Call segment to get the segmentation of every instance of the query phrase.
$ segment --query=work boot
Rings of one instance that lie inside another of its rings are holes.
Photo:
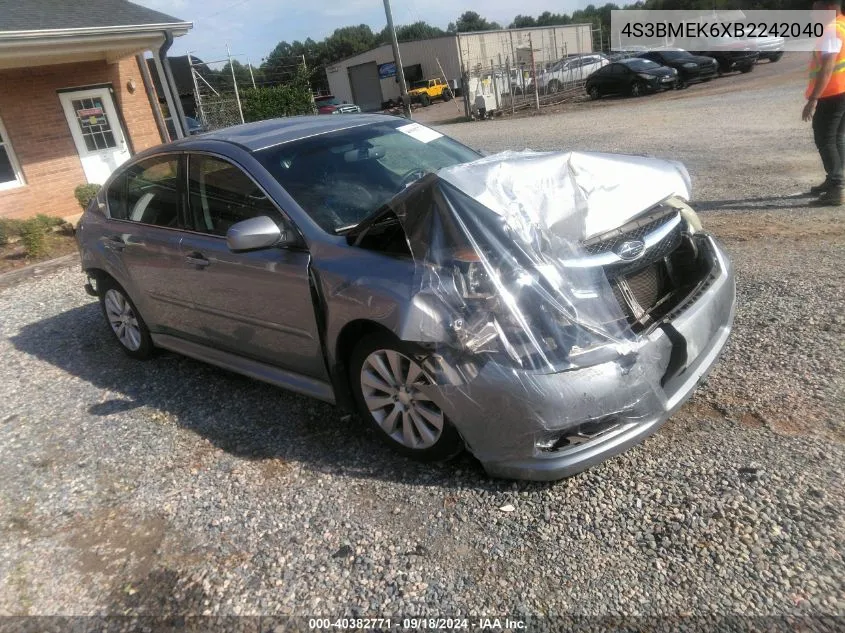
[[[826,190],[815,200],[811,204],[814,206],[842,206],[845,202],[845,193],[842,186],[832,186]]]
[[[809,193],[817,196],[824,193],[831,187],[831,183],[826,179],[822,184],[817,185],[810,188]]]

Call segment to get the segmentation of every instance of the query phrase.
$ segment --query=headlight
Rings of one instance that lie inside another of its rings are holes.
[[[643,73],[639,73],[638,75],[639,77],[650,81],[655,79],[655,77],[651,75]]]
[[[688,63],[684,63],[683,66],[684,68],[689,69],[695,69],[699,66],[695,63],[690,63],[692,62]]]
[[[459,346],[471,354],[487,353],[523,369],[558,370],[566,366],[586,362],[597,353],[607,352],[608,339],[569,317],[554,289],[557,285],[539,270],[533,273],[519,266],[513,267],[477,254],[472,248],[452,252],[451,260],[452,291],[446,291],[444,297],[455,309],[450,327]]]

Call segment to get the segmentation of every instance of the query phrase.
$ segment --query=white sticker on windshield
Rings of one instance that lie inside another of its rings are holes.
[[[442,134],[431,129],[423,126],[417,123],[411,123],[413,124],[406,125],[396,128],[397,130],[406,134],[424,143],[428,143],[443,136]]]

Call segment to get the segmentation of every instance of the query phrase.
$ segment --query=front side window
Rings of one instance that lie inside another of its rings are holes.
[[[107,195],[110,217],[117,219],[165,227],[175,228],[179,226],[178,156],[162,156],[147,159],[129,167],[111,184]]]
[[[255,156],[270,173],[323,229],[330,232],[357,224],[425,174],[450,166],[478,159],[479,155],[456,141],[421,125],[400,120],[356,127],[313,137],[258,151]]]
[[[191,220],[195,231],[220,236],[225,236],[229,228],[237,222],[260,216],[268,216],[279,222],[279,214],[275,206],[251,178],[238,167],[226,161],[208,156],[194,155],[189,158],[189,204]]]
[[[17,187],[24,184],[23,176],[11,147],[4,127],[0,119],[0,190]]]

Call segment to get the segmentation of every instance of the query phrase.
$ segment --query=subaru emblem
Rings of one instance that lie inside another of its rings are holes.
[[[645,251],[645,243],[641,240],[631,240],[620,243],[613,250],[622,260],[633,260],[638,258]]]

